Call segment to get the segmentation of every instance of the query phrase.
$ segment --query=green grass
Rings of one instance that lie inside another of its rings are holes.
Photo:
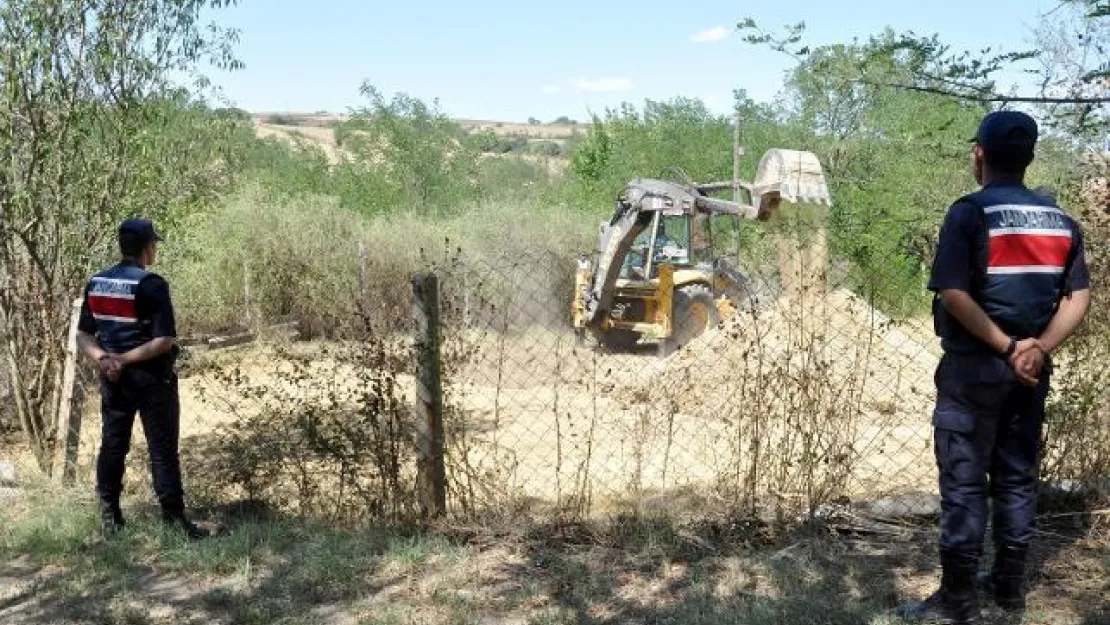
[[[415,567],[425,563],[434,556],[444,557],[448,563],[456,563],[465,556],[465,550],[459,548],[440,536],[430,535],[431,536],[407,537],[393,537],[388,540],[387,554],[395,563],[405,567]]]
[[[108,623],[145,623],[144,610],[118,599],[129,596],[140,597],[152,578],[171,580],[183,597],[183,609],[199,610],[234,623],[298,622],[313,607],[356,600],[371,591],[376,572],[388,570],[409,574],[434,558],[449,562],[463,559],[462,551],[436,536],[426,538],[384,528],[340,529],[306,521],[230,521],[222,535],[193,544],[152,517],[130,512],[127,528],[111,540],[100,539],[92,500],[67,493],[46,496],[44,491],[17,510],[5,510],[0,538],[0,564],[21,561],[38,570],[60,566],[66,572],[37,589],[36,596],[57,618]]]
[[[0,579],[27,579],[26,586],[0,589],[0,611],[17,604],[23,622],[167,623],[296,624],[320,622],[326,614],[336,622],[375,625],[471,625],[512,622],[534,625],[616,625],[629,622],[691,625],[746,622],[755,625],[899,625],[888,613],[899,602],[924,595],[937,580],[932,528],[922,528],[917,539],[907,541],[840,539],[810,530],[769,538],[748,530],[731,533],[709,525],[682,528],[667,521],[626,517],[593,527],[534,527],[477,535],[466,545],[443,535],[373,526],[341,528],[303,519],[223,518],[227,532],[206,541],[189,544],[140,511],[116,540],[98,542],[89,498],[45,490],[20,506],[3,511],[0,545]],[[1087,535],[1045,544],[1037,568],[1047,571],[1035,585],[1028,624],[1091,625],[1105,616],[1099,593],[1110,567],[1105,537],[1087,530]]]
[[[77,555],[97,526],[95,517],[88,513],[91,500],[71,491],[58,492],[46,480],[27,484],[27,499],[12,502],[0,511],[0,553],[27,553],[45,562],[65,559]]]

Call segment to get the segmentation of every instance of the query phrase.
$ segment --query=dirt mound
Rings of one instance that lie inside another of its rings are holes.
[[[728,399],[730,394],[758,379],[779,386],[803,383],[800,374],[820,378],[805,382],[837,387],[858,381],[863,401],[877,406],[886,403],[909,408],[921,407],[914,399],[929,400],[932,376],[939,358],[939,350],[927,332],[924,320],[895,323],[848,290],[838,290],[805,311],[798,303],[783,299],[761,311],[741,312],[671,357],[638,373],[619,394],[623,399],[637,404],[666,400],[679,403],[682,408],[696,410]]]
[[[870,494],[930,488],[935,476],[929,461],[929,415],[932,399],[932,378],[940,353],[924,320],[897,324],[849,291],[838,290],[805,304],[787,298],[762,311],[741,313],[668,359],[658,362],[617,386],[616,397],[627,409],[669,415],[690,430],[713,425],[734,449],[739,474],[763,475],[757,488],[772,490],[795,485],[811,494],[816,488]]]

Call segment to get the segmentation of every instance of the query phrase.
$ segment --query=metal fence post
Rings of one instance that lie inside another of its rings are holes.
[[[429,272],[417,275],[413,279],[416,362],[416,391],[420,460],[419,482],[420,496],[424,514],[439,517],[446,512],[446,481],[444,455],[443,407],[441,369],[439,288],[437,275]]]

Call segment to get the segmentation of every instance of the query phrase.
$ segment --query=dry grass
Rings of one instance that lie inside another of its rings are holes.
[[[334,165],[340,162],[345,153],[337,144],[334,131],[331,127],[307,125],[283,125],[266,123],[255,119],[255,133],[261,139],[276,138],[287,142],[291,147],[295,147],[299,140],[307,140],[322,150],[329,162]]]
[[[523,136],[532,139],[548,140],[561,142],[576,135],[584,135],[588,126],[587,124],[557,124],[553,123],[537,124],[528,124],[482,120],[455,119],[456,123],[460,124],[463,128],[473,132],[492,132],[500,136]]]
[[[376,324],[392,328],[411,315],[411,275],[462,250],[466,252],[493,250],[505,255],[548,254],[565,260],[589,238],[592,227],[576,212],[508,201],[488,201],[462,207],[448,218],[405,211],[365,218],[341,207],[334,197],[274,198],[256,185],[249,185],[183,226],[173,246],[166,248],[158,266],[172,284],[182,332],[208,332],[291,316],[298,318],[312,336],[351,336],[351,330],[361,330],[360,306],[370,311]],[[547,278],[547,267],[533,268],[537,280]],[[561,300],[553,309],[563,311],[567,305]]]
[[[133,522],[118,540],[108,543],[87,540],[93,531],[87,498],[55,491],[4,511],[0,535],[0,621],[14,625],[37,623],[223,623],[249,625],[266,623],[587,624],[592,625],[750,623],[754,625],[895,624],[888,611],[902,601],[929,593],[937,579],[933,531],[923,527],[898,540],[833,535],[807,530],[775,536],[755,525],[725,518],[687,525],[627,516],[599,524],[518,526],[510,530],[443,528],[428,534],[380,527],[342,529],[285,518],[271,510],[228,507],[206,511],[206,518],[224,526],[224,534],[198,545],[187,545],[152,524],[145,510],[128,509]],[[1032,572],[1029,625],[1095,625],[1107,622],[1106,580],[1110,570],[1110,536],[1104,518],[1071,516],[1067,521],[1046,519]]]

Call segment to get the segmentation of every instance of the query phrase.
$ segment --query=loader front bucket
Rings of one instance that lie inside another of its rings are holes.
[[[831,197],[820,161],[813,152],[782,149],[772,149],[767,151],[761,159],[753,185],[753,195],[763,197],[769,194],[777,194],[780,198],[797,204],[810,203],[832,206]]]

